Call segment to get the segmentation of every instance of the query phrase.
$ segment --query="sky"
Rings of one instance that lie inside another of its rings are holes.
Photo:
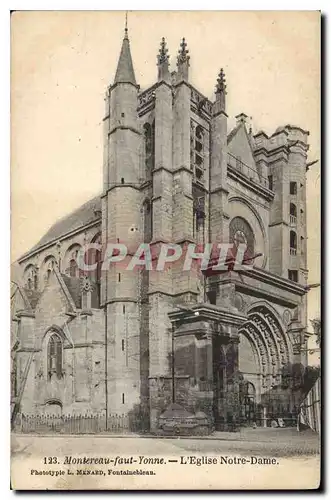
[[[102,120],[104,113],[104,95],[106,88],[113,80],[123,36],[125,12],[95,11],[28,11],[11,14],[11,25],[11,261],[15,260],[35,244],[54,222],[100,192],[102,188]],[[175,69],[176,56],[182,36],[186,38],[190,55],[190,82],[212,100],[218,72],[223,66],[227,82],[227,107],[230,129],[235,123],[235,116],[243,111],[250,117],[254,133],[262,129],[270,135],[278,126],[290,123],[310,131],[308,161],[320,159],[320,40],[318,12],[247,11],[243,12],[135,11],[128,14],[129,35],[136,78],[142,90],[154,83],[157,75],[156,60],[161,38],[165,36],[169,49],[171,70]],[[307,174],[308,259],[309,283],[320,282],[320,165],[318,161]],[[319,315],[319,289],[313,289],[309,294],[308,315],[310,319]]]

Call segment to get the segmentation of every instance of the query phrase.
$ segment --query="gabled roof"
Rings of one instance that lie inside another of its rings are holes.
[[[239,124],[228,134],[227,139],[227,144],[229,144],[232,140],[236,134],[239,129],[241,125],[242,124]]]
[[[12,311],[15,315],[16,312],[15,307],[17,301],[18,293],[21,298],[21,302],[24,308],[24,310],[31,311],[33,310],[31,303],[31,296],[30,299],[27,293],[25,292],[29,291],[23,287],[21,283],[16,282],[12,282],[11,285],[11,305]]]
[[[241,122],[232,130],[228,136],[227,140],[228,148],[229,153],[240,160],[249,170],[245,173],[254,179],[259,180],[256,163],[254,156],[252,139],[248,133],[244,122]]]
[[[68,233],[86,225],[92,222],[100,219],[101,205],[101,197],[99,195],[84,204],[70,214],[62,218],[52,225],[45,235],[40,239],[38,243],[22,256],[19,260],[28,255],[39,248],[48,243],[54,242]]]
[[[72,277],[68,276],[64,274],[60,274],[70,294],[77,309],[82,309],[82,293],[81,282],[80,278]],[[99,308],[99,291],[96,285],[94,283],[92,287],[91,300],[91,308]]]
[[[71,296],[76,307],[79,309],[81,308],[81,287],[80,278],[70,277],[64,274],[61,274],[63,280]]]
[[[32,310],[34,310],[38,302],[41,295],[41,291],[40,293],[39,291],[26,288],[24,288],[24,291],[26,296],[28,300]]]

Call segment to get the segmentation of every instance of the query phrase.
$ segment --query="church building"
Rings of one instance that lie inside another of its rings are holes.
[[[136,80],[126,27],[115,76],[105,94],[103,181],[100,194],[66,217],[56,222],[35,246],[18,260],[22,279],[13,284],[12,303],[12,403],[15,412],[27,414],[105,414],[142,414],[149,429],[157,430],[160,415],[174,402],[193,414],[203,411],[220,429],[229,418],[244,419],[248,399],[256,406],[272,388],[281,385],[284,368],[295,363],[306,364],[307,335],[306,330],[307,255],[306,170],[309,132],[290,124],[279,126],[270,137],[263,130],[253,134],[247,115],[240,111],[235,128],[228,130],[225,71],[215,68],[215,93],[212,101],[203,95],[190,79],[190,56],[185,38],[180,43],[174,72],[170,70],[168,50],[163,37],[157,57],[156,82],[143,91]],[[122,262],[114,263],[107,272],[102,271],[103,252],[97,248],[89,255],[90,262],[96,263],[95,270],[83,276],[77,263],[77,255],[84,244],[99,243],[104,249],[109,242],[124,242],[131,253],[141,243],[148,243],[156,255],[161,244],[170,242],[186,248],[190,244],[244,243],[252,256],[251,265],[218,273],[203,272],[197,268],[186,272],[180,259],[161,272],[143,269],[128,270]],[[243,386],[246,399],[240,397]]]

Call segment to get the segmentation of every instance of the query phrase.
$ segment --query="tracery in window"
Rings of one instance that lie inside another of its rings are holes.
[[[155,147],[154,143],[155,137],[155,123],[154,120],[152,124],[148,123],[148,122],[144,124],[145,151],[145,160],[146,174],[147,178],[151,178],[151,173],[154,167],[154,151]]]
[[[202,126],[197,124],[193,121],[191,121],[191,138],[190,142],[191,146],[190,156],[191,160],[191,169],[193,173],[194,180],[201,183],[204,183],[204,131]]]
[[[58,379],[62,377],[62,358],[63,350],[62,341],[60,337],[57,333],[53,333],[49,339],[48,344],[48,376],[50,377],[55,373]]]
[[[233,243],[237,246],[240,244],[246,244],[248,253],[254,255],[254,234],[252,229],[248,222],[244,218],[240,217],[235,217],[230,221],[229,232],[229,242]]]

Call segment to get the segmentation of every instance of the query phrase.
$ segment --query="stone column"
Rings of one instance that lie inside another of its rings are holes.
[[[235,430],[239,423],[240,411],[239,404],[240,406],[239,397],[239,384],[238,361],[238,353],[239,337],[236,335],[230,338],[226,351],[226,369],[227,385],[225,386],[226,392],[226,421],[228,430]]]

